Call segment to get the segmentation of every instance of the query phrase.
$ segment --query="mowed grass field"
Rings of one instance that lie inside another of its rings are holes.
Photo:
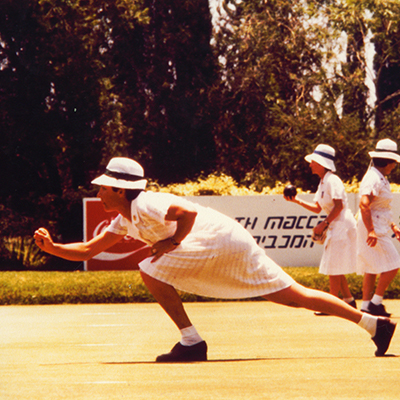
[[[153,298],[143,283],[138,271],[96,271],[90,272],[78,271],[70,272],[48,271],[44,272],[34,271],[1,271],[0,276],[0,305],[76,304],[111,303],[154,302]],[[293,267],[291,268],[284,268],[296,281],[308,287],[329,291],[329,281],[327,276],[319,274],[317,267]],[[347,277],[352,293],[356,299],[361,299],[362,277],[353,273]],[[400,275],[399,273],[386,292],[385,297],[389,299],[400,299]],[[186,302],[203,302],[216,300],[193,295],[181,292],[182,299]]]
[[[378,358],[374,356],[375,347],[368,334],[356,325],[334,317],[317,317],[310,311],[285,307],[268,302],[194,302],[185,304],[189,315],[209,347],[209,361],[200,363],[158,364],[153,361],[157,355],[168,351],[179,339],[179,333],[157,303],[14,306],[0,306],[0,400],[36,400],[189,399],[201,400],[208,399],[292,399],[296,400],[347,399],[395,400],[399,398],[400,360],[400,333],[395,334],[387,357]],[[386,306],[397,321],[400,314],[400,300],[386,300]]]

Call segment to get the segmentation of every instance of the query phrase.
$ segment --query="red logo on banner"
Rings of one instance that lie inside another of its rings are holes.
[[[99,254],[89,261],[85,262],[85,270],[92,271],[97,270],[135,270],[139,269],[138,265],[142,260],[150,255],[148,246],[141,241],[126,236],[123,240],[110,248],[105,252]],[[100,199],[94,198],[86,198],[83,200],[84,212],[84,240],[88,241],[104,231],[118,214],[115,212],[110,213],[105,212]]]

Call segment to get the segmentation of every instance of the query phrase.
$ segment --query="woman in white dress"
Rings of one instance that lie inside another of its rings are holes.
[[[329,313],[356,323],[368,332],[377,347],[375,356],[383,356],[388,348],[396,326],[396,322],[360,312],[332,295],[305,287],[297,283],[265,254],[248,231],[236,221],[218,212],[195,204],[171,194],[147,192],[143,168],[136,161],[126,158],[116,157],[110,161],[104,174],[95,179],[93,183],[99,186],[98,196],[101,200],[106,211],[116,211],[120,214],[107,229],[89,241],[63,244],[54,242],[46,229],[41,228],[36,231],[34,236],[37,244],[42,250],[59,257],[77,261],[87,260],[104,251],[125,238],[126,234],[149,244],[149,256],[139,264],[141,275],[146,286],[180,331],[181,339],[170,352],[157,357],[156,362],[206,361],[208,347],[190,320],[177,289],[207,296],[226,298],[262,297],[275,303]]]
[[[313,153],[306,156],[305,160],[310,163],[312,173],[318,175],[321,179],[312,203],[302,200],[297,197],[289,198],[285,196],[286,200],[295,202],[310,211],[317,213],[324,212],[328,216],[314,228],[314,233],[318,235],[326,233],[326,238],[323,244],[324,248],[323,255],[320,263],[319,272],[329,276],[330,288],[330,293],[337,297],[341,294],[344,301],[356,308],[356,302],[350,291],[345,275],[356,272],[356,221],[348,205],[347,197],[344,186],[340,178],[334,174],[336,170],[334,162],[335,150],[330,146],[320,143]],[[327,315],[323,313],[314,313],[318,315]]]
[[[397,240],[400,240],[400,230],[393,221],[391,202],[393,197],[387,177],[400,161],[400,156],[397,152],[397,144],[388,138],[378,141],[375,151],[369,153],[372,160],[371,164],[360,185],[360,209],[361,217],[358,221],[357,262],[357,269],[359,273],[364,274],[363,285],[363,301],[361,309],[368,313],[387,317],[391,315],[386,310],[382,302],[385,291],[396,275],[400,265],[400,257],[393,243],[392,238],[393,232]],[[380,276],[375,290],[375,286],[377,275]]]

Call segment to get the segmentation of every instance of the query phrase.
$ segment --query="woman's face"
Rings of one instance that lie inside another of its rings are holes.
[[[393,162],[389,164],[385,167],[383,173],[384,171],[384,175],[388,175],[394,170],[397,165],[397,162],[393,161]]]
[[[313,160],[312,160],[310,164],[310,167],[313,174],[317,175],[321,178],[325,175],[326,171],[326,170],[324,167]]]
[[[118,210],[121,203],[121,197],[118,193],[122,190],[115,190],[114,191],[112,187],[104,186],[100,186],[97,196],[97,197],[101,199],[104,208],[106,212],[114,211]]]

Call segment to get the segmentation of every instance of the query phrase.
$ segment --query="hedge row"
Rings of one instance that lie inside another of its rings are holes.
[[[112,303],[142,303],[154,302],[153,298],[143,283],[138,271],[58,272],[9,271],[0,273],[0,305],[32,305],[55,304]],[[305,286],[329,292],[329,281],[327,276],[319,274],[317,267],[291,267],[284,269],[297,281]],[[362,277],[354,274],[348,276],[349,285],[356,299],[361,299]],[[400,279],[398,275],[388,289],[385,298],[400,299]],[[207,301],[215,301],[218,300],[184,293],[180,293],[184,302]]]

